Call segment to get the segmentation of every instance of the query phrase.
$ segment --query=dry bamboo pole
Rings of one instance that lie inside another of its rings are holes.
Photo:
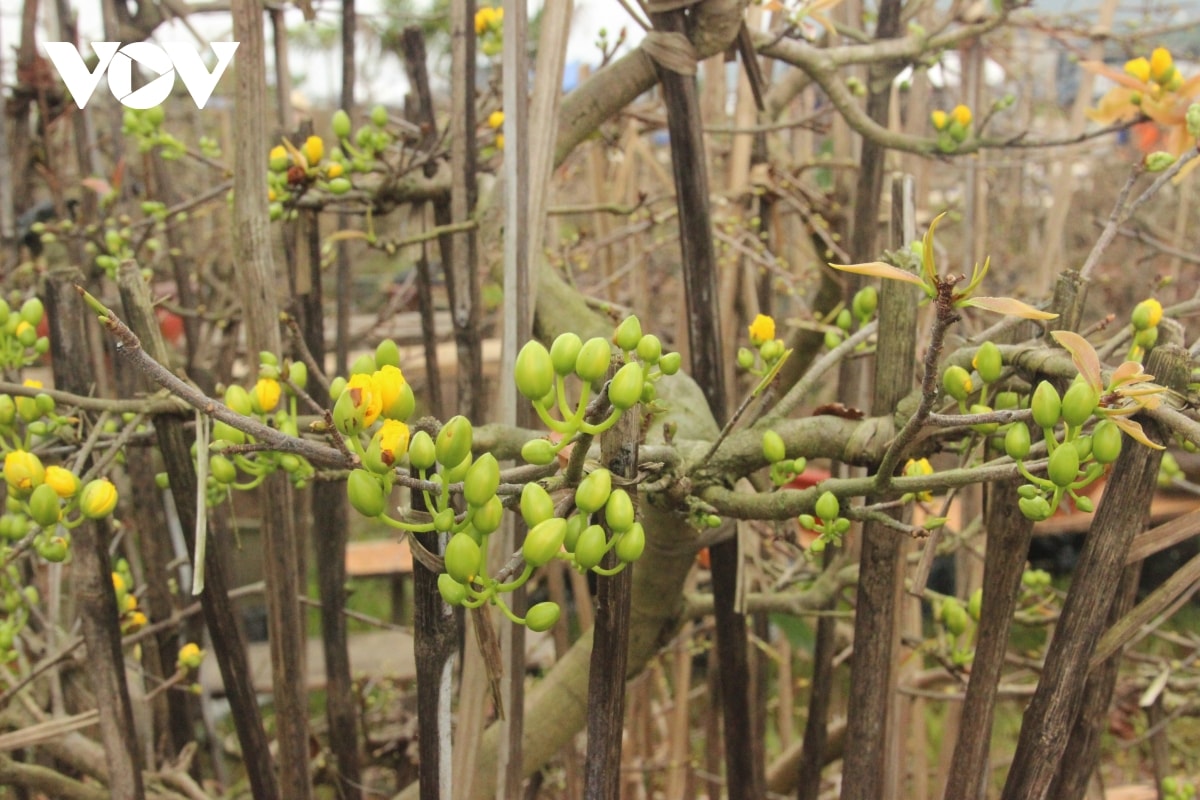
[[[238,268],[235,274],[244,309],[255,312],[243,314],[248,352],[282,352],[279,324],[278,277],[273,260],[266,195],[261,190],[262,176],[266,174],[267,139],[262,109],[267,107],[263,7],[257,0],[233,0],[234,38],[240,42],[240,57],[235,88],[235,105],[240,119],[234,140],[234,164],[233,243]],[[289,800],[307,800],[311,795],[309,767],[306,684],[304,674],[305,631],[298,598],[301,592],[291,486],[284,474],[268,476],[261,494],[267,606],[271,633],[272,682],[277,736],[280,791]]]
[[[666,784],[664,794],[665,800],[687,800],[687,777],[690,770],[690,713],[691,669],[692,655],[690,647],[693,635],[693,625],[689,622],[684,625],[676,637],[670,656],[671,664],[671,709],[668,728],[667,767]]]

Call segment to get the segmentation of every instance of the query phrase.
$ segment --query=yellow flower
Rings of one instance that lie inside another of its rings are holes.
[[[774,318],[766,315],[758,314],[749,327],[749,334],[752,344],[759,346],[766,342],[774,340],[776,331]]]
[[[30,388],[40,389],[43,388],[43,384],[41,381],[33,379],[25,379],[23,382],[23,386]]]
[[[497,134],[495,138],[495,145],[498,150],[503,150],[505,145],[505,138],[503,134]]]
[[[970,108],[961,104],[955,107],[951,113],[955,121],[965,128],[970,125],[973,117]]]
[[[479,9],[476,13],[474,20],[475,31],[477,35],[482,35],[497,22],[498,18],[496,9],[489,6],[486,6]]]
[[[498,129],[504,124],[504,112],[501,110],[494,111],[487,117],[487,125],[493,129]]]
[[[932,466],[927,458],[922,458],[918,460],[914,459],[908,459],[904,468],[904,475],[912,477],[918,477],[933,474],[934,470]],[[932,498],[932,491],[924,491],[915,494],[916,498],[922,502],[929,502]]]
[[[130,633],[140,629],[145,626],[148,622],[146,615],[140,611],[134,611],[129,617],[127,621],[122,626],[123,633]]]
[[[396,414],[404,409],[397,406],[397,402],[402,399],[406,381],[400,369],[394,365],[388,364],[371,374],[373,389],[379,398],[380,413],[388,417],[407,416],[407,414]]]
[[[344,172],[344,168],[342,164],[336,162],[329,165],[326,170],[326,177],[330,179],[340,177]]]
[[[322,138],[315,135],[307,137],[304,147],[304,153],[309,165],[314,166],[322,160],[324,153],[324,144]]]
[[[82,514],[89,519],[100,519],[109,515],[114,509],[118,499],[117,489],[113,483],[106,479],[96,479],[91,481],[84,487],[79,500],[79,507]]]
[[[7,453],[4,460],[4,477],[6,482],[11,489],[19,494],[26,495],[43,482],[45,478],[45,469],[40,460],[36,455],[23,450],[14,450]]]
[[[55,466],[46,467],[44,479],[46,484],[50,484],[60,498],[69,499],[78,492],[80,485],[80,480],[74,473],[60,466]]]
[[[177,658],[177,666],[186,669],[195,669],[199,667],[205,655],[205,651],[193,642],[188,642],[180,648]]]
[[[259,378],[250,394],[252,408],[257,413],[268,413],[272,411],[278,406],[281,395],[281,387],[278,380],[271,378]]]
[[[123,604],[122,613],[130,613],[137,610],[138,602],[135,595],[126,593],[123,597],[122,604]]]
[[[386,419],[373,438],[379,447],[379,454],[381,462],[388,467],[394,464],[407,450],[410,437],[409,427],[403,422],[390,419]]]
[[[940,109],[938,110],[934,110],[931,114],[931,120],[935,129],[939,131],[945,129],[949,122],[949,118],[946,112]]]
[[[1165,84],[1170,81],[1174,74],[1174,68],[1172,56],[1166,48],[1158,47],[1152,52],[1149,64],[1149,77],[1158,84]]]
[[[1129,75],[1142,82],[1149,82],[1151,67],[1150,62],[1144,57],[1140,57],[1126,62],[1124,66],[1124,71]]]
[[[362,427],[368,427],[376,421],[382,412],[383,400],[378,387],[378,383],[372,375],[361,373],[352,376],[347,384],[345,391],[350,393],[351,400],[356,410],[361,410],[363,414]]]
[[[269,157],[269,168],[275,172],[282,172],[287,169],[289,162],[289,157],[287,149],[282,145],[277,145],[270,150]]]
[[[1131,315],[1132,324],[1137,331],[1146,330],[1157,326],[1163,315],[1162,303],[1152,297],[1137,304]]]
[[[127,591],[124,579],[119,573],[115,571],[111,573],[114,591],[118,594]]]

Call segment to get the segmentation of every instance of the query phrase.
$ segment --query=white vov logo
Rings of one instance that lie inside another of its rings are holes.
[[[92,47],[99,60],[94,71],[89,71],[76,46],[66,42],[46,42],[46,50],[79,108],[83,109],[91,98],[101,78],[107,70],[109,88],[114,97],[127,108],[142,110],[159,105],[169,97],[173,87],[176,71],[199,109],[204,108],[239,45],[239,42],[212,42],[211,46],[218,60],[210,73],[199,54],[187,43],[169,42],[163,47],[146,42],[129,43],[123,46],[118,42],[93,42]],[[135,91],[132,86],[132,68],[135,61],[145,69],[159,76]]]

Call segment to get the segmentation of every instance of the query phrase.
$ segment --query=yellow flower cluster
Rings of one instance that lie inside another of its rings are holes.
[[[334,409],[334,420],[343,435],[353,436],[369,427],[382,417],[389,420],[405,421],[412,412],[414,403],[413,393],[398,366],[387,364],[371,373],[359,373],[352,375],[339,396]]]
[[[489,32],[498,32],[502,24],[504,11],[502,7],[498,7],[485,6],[477,10],[474,20],[475,31],[478,36],[482,36]]]
[[[749,327],[749,335],[752,343],[756,346],[761,346],[762,344],[775,338],[775,322],[773,318],[767,315],[758,314]]]

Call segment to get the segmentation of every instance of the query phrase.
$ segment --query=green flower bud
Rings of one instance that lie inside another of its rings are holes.
[[[83,489],[79,497],[79,509],[85,517],[95,520],[102,519],[111,514],[115,507],[118,499],[117,489],[111,481],[102,478],[90,481]]]
[[[532,482],[524,485],[521,492],[520,505],[521,514],[527,526],[531,528],[554,516],[555,508],[553,500],[545,488],[536,482]]]
[[[550,355],[554,371],[559,375],[564,377],[571,374],[575,371],[577,359],[583,344],[579,336],[571,332],[566,332],[556,337],[550,349]]]
[[[1094,509],[1094,505],[1091,499],[1085,496],[1077,496],[1074,501],[1075,507],[1080,511],[1084,513],[1091,513]]]
[[[563,548],[569,553],[574,553],[580,534],[589,526],[587,514],[575,513],[568,518],[563,544]]]
[[[334,135],[339,139],[345,139],[349,138],[351,134],[352,124],[349,114],[343,109],[338,109],[333,115],[331,121],[331,129]]]
[[[852,309],[855,316],[864,323],[870,319],[874,314],[878,305],[878,292],[874,286],[868,285],[859,290],[854,296],[852,303]]]
[[[44,306],[41,300],[36,297],[31,297],[23,303],[19,311],[20,318],[31,326],[36,329],[42,320],[44,315]]]
[[[438,580],[437,584],[439,593],[447,604],[453,606],[460,606],[468,597],[468,592],[466,587],[462,584],[456,581],[447,573],[443,573],[438,576]]]
[[[943,375],[942,384],[947,395],[961,402],[965,401],[973,390],[973,386],[970,375],[962,366],[952,365],[946,369]]]
[[[504,508],[503,503],[497,495],[493,495],[486,503],[474,509],[471,518],[471,526],[481,534],[490,534],[499,528],[502,521]]]
[[[595,383],[603,379],[608,369],[611,357],[611,348],[608,341],[600,337],[594,337],[583,344],[576,361],[575,372],[584,381]]]
[[[603,468],[598,468],[586,476],[580,483],[575,492],[575,504],[580,511],[589,514],[597,511],[604,507],[612,490],[612,483],[610,470]]]
[[[627,563],[632,563],[639,560],[644,551],[646,542],[644,527],[639,523],[633,523],[630,528],[621,534],[614,547],[615,553],[620,561]]]
[[[219,454],[214,454],[209,456],[209,473],[218,484],[226,485],[234,483],[237,478],[237,469],[233,462],[228,458]]]
[[[58,522],[61,516],[61,500],[58,494],[50,484],[44,483],[34,489],[28,500],[30,517],[42,528],[53,528]]]
[[[659,368],[663,375],[674,375],[681,367],[682,355],[677,352],[662,354],[658,362]]]
[[[1034,423],[1044,429],[1053,428],[1057,423],[1061,414],[1061,399],[1056,389],[1047,381],[1043,380],[1039,383],[1034,392],[1031,403]]]
[[[995,422],[985,423],[976,424],[971,426],[972,430],[985,435],[990,435],[998,430],[999,424]],[[971,405],[969,411],[972,414],[983,414],[990,413],[994,410],[989,406],[977,403]]]
[[[377,346],[375,352],[374,362],[376,370],[381,369],[385,366],[393,366],[398,368],[400,365],[400,352],[399,347],[393,339],[388,338],[380,341]]]
[[[616,329],[613,339],[614,343],[623,351],[628,353],[637,349],[643,335],[640,322],[636,315],[630,315],[624,319]]]
[[[1005,451],[1009,457],[1016,461],[1024,460],[1031,449],[1031,436],[1028,426],[1023,422],[1017,421],[1010,426],[1004,438],[1004,445]]]
[[[533,632],[544,632],[552,628],[558,621],[561,611],[559,606],[551,601],[544,601],[533,606],[526,614],[526,627]]]
[[[847,332],[851,329],[853,320],[850,309],[844,308],[838,313],[835,322],[836,326],[842,330]]]
[[[1170,153],[1163,151],[1156,151],[1145,156],[1144,165],[1147,172],[1152,173],[1161,172],[1172,166],[1176,162],[1176,157]]]
[[[762,436],[762,451],[764,456],[769,463],[775,463],[786,459],[786,446],[781,436],[773,430],[765,430]]]
[[[617,532],[627,531],[633,524],[635,520],[635,509],[630,495],[623,489],[616,488],[611,491],[605,505],[605,520],[610,530]]]
[[[35,548],[41,558],[52,563],[60,563],[64,561],[69,553],[69,541],[62,536],[54,536],[43,539],[39,537],[35,542]]]
[[[16,417],[16,404],[12,396],[5,394],[0,395],[0,426],[11,426]]]
[[[1002,355],[998,346],[991,341],[987,341],[982,344],[977,351],[972,364],[984,383],[993,383],[999,380],[1003,367]]]
[[[519,392],[527,399],[537,401],[546,395],[554,388],[555,378],[554,363],[550,354],[540,342],[532,339],[522,347],[515,360],[514,379]]]
[[[982,586],[975,589],[969,597],[966,610],[971,619],[978,622],[981,616],[983,593]]]
[[[473,434],[473,428],[470,421],[462,415],[456,415],[446,422],[440,430],[436,439],[437,462],[444,466],[457,466],[470,454]]]
[[[1152,348],[1156,345],[1158,337],[1158,327],[1154,326],[1146,329],[1137,331],[1133,338],[1133,343],[1137,346],[1145,350]]]
[[[429,470],[436,463],[436,447],[432,438],[427,431],[421,430],[412,435],[408,450],[410,466],[415,470]]]
[[[249,393],[246,389],[239,385],[234,384],[227,388],[225,394],[225,405],[240,415],[247,416],[251,415],[253,411],[251,399]]]
[[[817,500],[814,509],[817,516],[826,521],[834,519],[838,517],[840,512],[840,502],[836,496],[832,492],[826,491],[821,494]]]
[[[1102,419],[1094,428],[1092,434],[1092,455],[1096,461],[1102,464],[1112,463],[1119,456],[1122,445],[1122,434],[1118,426],[1109,419]]]
[[[547,519],[530,529],[522,546],[522,555],[526,563],[535,568],[543,566],[553,560],[562,547],[567,528],[567,521],[559,517],[552,517]]]
[[[478,507],[482,506],[495,496],[500,480],[499,464],[494,455],[489,452],[483,454],[470,466],[465,477],[463,485],[463,496],[468,505],[472,507]]]
[[[1083,381],[1077,381],[1070,386],[1062,398],[1060,411],[1063,419],[1067,424],[1073,427],[1079,427],[1091,417],[1097,406],[1099,398],[1094,388]]]
[[[739,347],[736,356],[736,360],[739,367],[743,369],[748,369],[754,366],[755,360],[755,355],[749,348],[743,347]]]
[[[968,613],[961,603],[955,598],[947,598],[942,605],[942,622],[947,632],[954,636],[962,635],[966,631],[968,624]]]
[[[662,344],[659,338],[652,334],[644,334],[638,344],[637,349],[638,357],[647,364],[653,364],[657,362],[662,354]]]
[[[522,459],[531,464],[540,465],[548,465],[555,459],[556,453],[553,443],[546,439],[535,439],[527,442],[522,446],[521,453]]]
[[[456,533],[449,539],[443,556],[447,573],[456,581],[461,584],[466,585],[477,575],[482,565],[482,552],[478,543],[468,535],[464,533]]]
[[[1047,466],[1047,475],[1054,484],[1060,487],[1065,487],[1075,481],[1079,468],[1079,455],[1077,450],[1070,444],[1059,446],[1050,457]]]
[[[382,105],[375,105],[370,112],[370,120],[372,124],[379,128],[385,127],[388,122],[388,116],[387,109]]]
[[[386,497],[383,489],[376,477],[366,470],[362,469],[355,469],[350,472],[347,481],[347,490],[350,503],[360,514],[370,518],[376,517],[383,513],[386,506]]]
[[[590,525],[581,532],[576,542],[574,552],[576,563],[581,569],[589,570],[600,564],[607,549],[608,542],[606,533],[600,525]]]
[[[1048,518],[1053,512],[1047,500],[1043,496],[1039,495],[1032,498],[1020,498],[1018,502],[1019,508],[1023,515],[1027,518],[1036,522],[1042,521]]]
[[[613,377],[608,386],[608,398],[613,407],[623,411],[637,404],[641,399],[644,382],[644,376],[641,364],[635,361],[631,361],[620,368]]]

